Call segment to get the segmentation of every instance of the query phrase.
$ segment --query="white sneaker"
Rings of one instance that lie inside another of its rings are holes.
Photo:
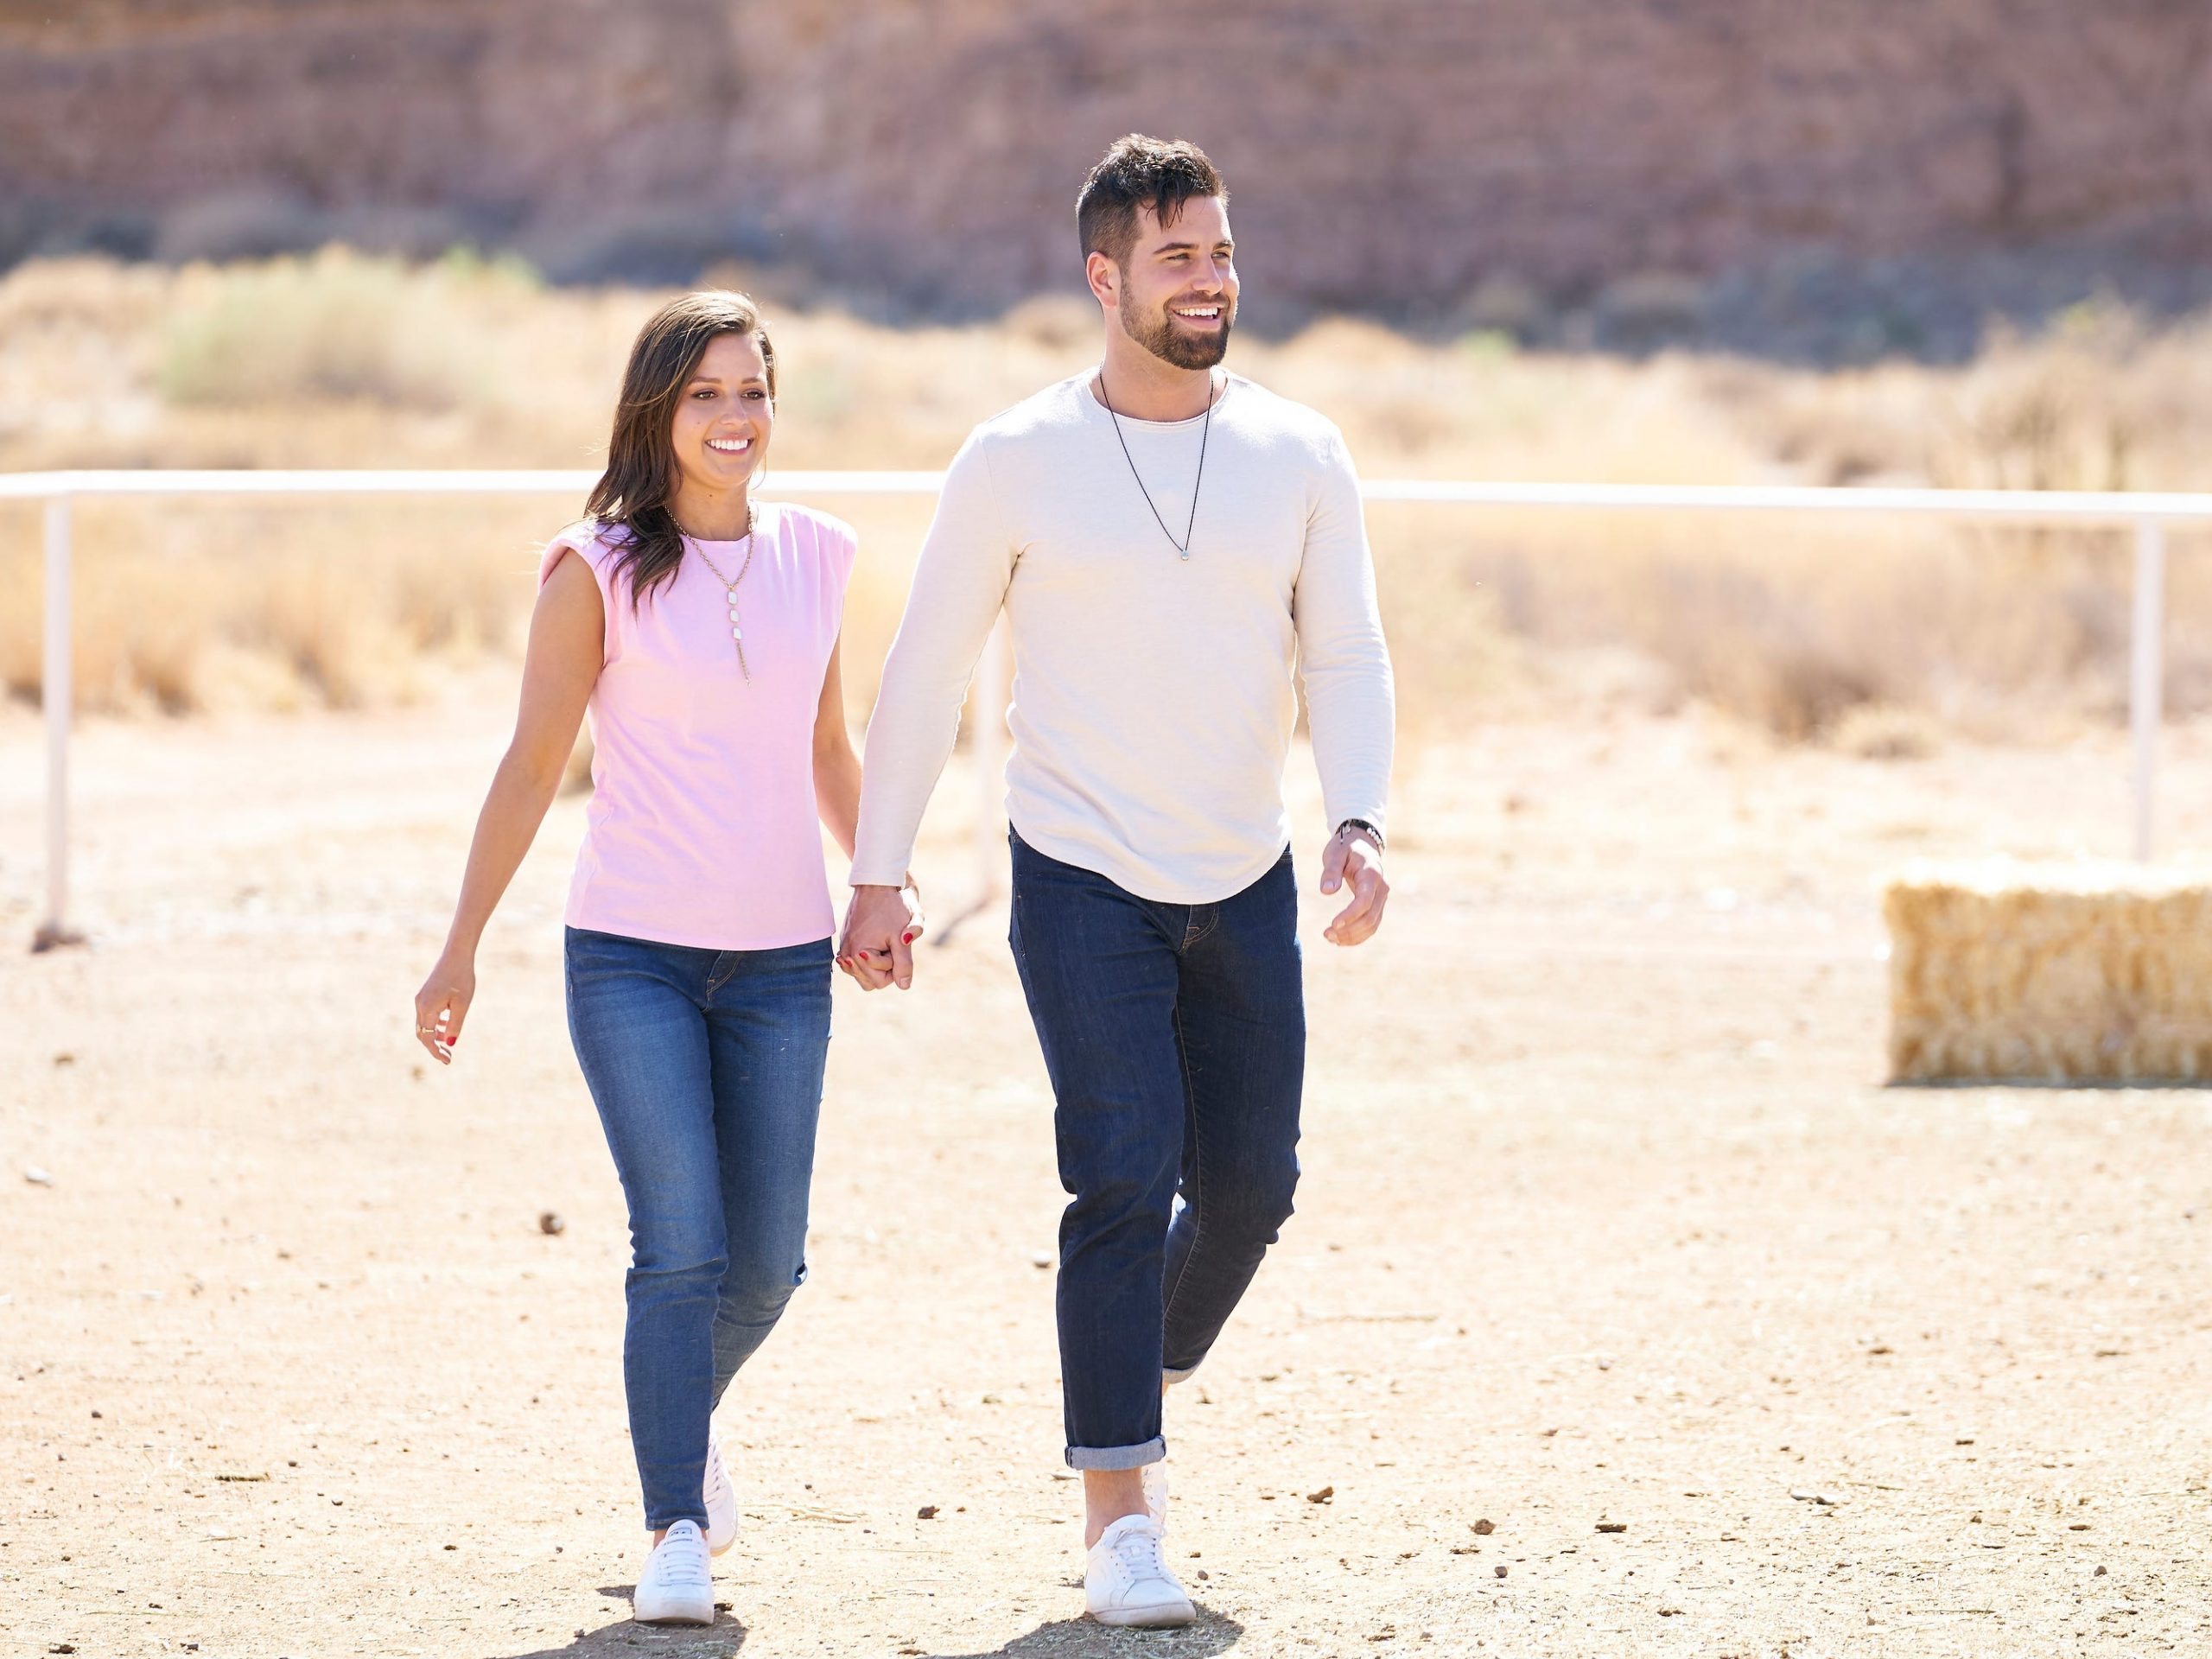
[[[1143,1497],[1147,1515],[1160,1529],[1164,1537],[1166,1528],[1167,1479],[1164,1459],[1141,1465]]]
[[[1162,1560],[1160,1528],[1149,1516],[1127,1516],[1109,1524],[1087,1554],[1085,1580],[1088,1611],[1096,1620],[1106,1625],[1146,1628],[1173,1628],[1193,1623],[1196,1612],[1184,1587]]]
[[[710,1440],[705,1466],[702,1496],[707,1516],[705,1540],[709,1554],[720,1557],[734,1545],[738,1529],[738,1516],[734,1491],[717,1442]]]
[[[706,1541],[697,1524],[687,1519],[675,1522],[646,1559],[633,1594],[633,1620],[642,1623],[712,1625],[715,1611]]]

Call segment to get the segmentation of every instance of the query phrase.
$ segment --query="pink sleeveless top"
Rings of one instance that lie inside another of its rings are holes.
[[[597,576],[606,613],[604,661],[589,702],[594,791],[565,911],[570,926],[679,945],[721,950],[773,949],[823,939],[835,930],[813,783],[812,737],[829,657],[840,631],[843,596],[857,548],[854,530],[836,518],[783,503],[759,505],[753,563],[738,589],[749,680],[741,671],[723,588],[697,550],[734,580],[746,556],[743,542],[691,543],[677,572],[633,610],[627,583],[612,575],[616,549],[601,526],[586,521],[564,531],[547,546],[538,576],[542,586],[567,550],[579,553]]]

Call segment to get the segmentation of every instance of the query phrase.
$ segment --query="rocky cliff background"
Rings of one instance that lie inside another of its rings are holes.
[[[425,252],[459,240],[518,249],[556,279],[687,279],[720,257],[776,264],[851,302],[969,315],[1073,283],[1072,192],[1103,143],[1130,128],[1197,138],[1228,174],[1257,323],[1332,308],[1626,346],[1685,335],[1827,357],[1969,350],[1990,315],[2040,315],[2101,290],[2158,310],[2202,302],[2212,259],[2212,3],[2192,0],[0,0],[0,259],[86,246],[172,258],[246,255],[333,239]]]

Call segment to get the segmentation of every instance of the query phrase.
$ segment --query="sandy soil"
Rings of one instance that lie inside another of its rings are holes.
[[[618,1377],[623,1231],[618,1191],[562,1026],[556,922],[581,807],[562,802],[483,953],[481,999],[456,1070],[435,1076],[409,1040],[409,996],[435,951],[474,804],[503,737],[509,690],[496,681],[403,715],[89,727],[78,751],[86,951],[0,955],[0,1652],[20,1655],[831,1656],[1451,1654],[1998,1655],[2212,1649],[2212,1588],[2203,1560],[2212,1357],[2212,1099],[2187,1091],[1887,1090],[1879,1086],[1884,988],[1874,885],[1916,851],[2116,849],[2126,817],[2119,742],[1884,765],[1764,747],[1701,721],[1502,728],[1408,762],[1389,926],[1361,952],[1309,946],[1315,1037],[1300,1213],[1205,1373],[1172,1403],[1173,1543],[1205,1617],[1173,1637],[1107,1633],[1080,1621],[1075,1488],[1062,1468],[1048,1262],[1058,1208],[1044,1079],[993,912],[929,952],[910,997],[839,995],[808,1286],[723,1414],[746,1527],[718,1577],[731,1609],[712,1631],[648,1633],[625,1622],[641,1539]],[[36,728],[0,716],[0,939],[28,939],[38,869]],[[2212,729],[2171,733],[2164,819],[2177,842],[2212,846]],[[969,880],[966,785],[950,780],[922,861],[942,918]]]

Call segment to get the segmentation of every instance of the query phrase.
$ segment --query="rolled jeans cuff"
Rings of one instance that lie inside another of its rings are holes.
[[[1194,1374],[1198,1367],[1196,1363],[1184,1369],[1163,1368],[1162,1373],[1163,1383],[1171,1387],[1185,1380]]]
[[[1068,1446],[1065,1453],[1068,1466],[1079,1470],[1108,1471],[1135,1469],[1165,1459],[1164,1437],[1157,1436],[1139,1445],[1105,1448]]]

